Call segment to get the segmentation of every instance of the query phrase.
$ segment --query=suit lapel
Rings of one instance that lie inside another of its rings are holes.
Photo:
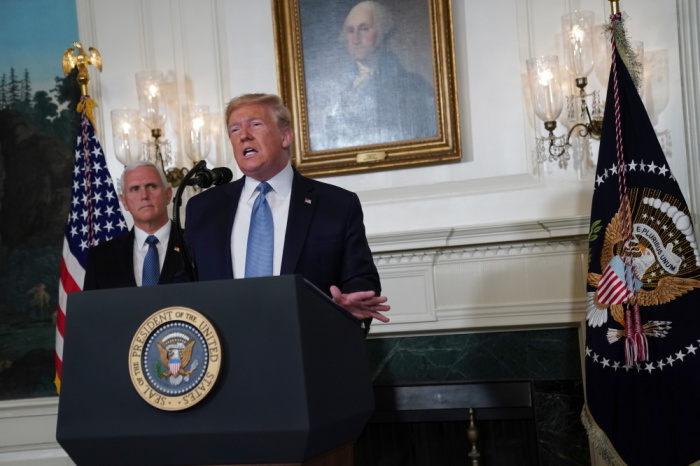
[[[173,229],[177,228],[174,222],[171,221],[171,230],[163,266],[159,279],[159,284],[167,283],[171,283],[174,276],[178,269],[178,267],[182,260],[181,257],[180,246],[177,237],[177,232]]]
[[[317,197],[312,183],[294,170],[294,175],[290,197],[290,201],[281,268],[280,274],[294,274],[317,204]]]
[[[117,242],[120,250],[117,254],[117,277],[124,277],[126,281],[125,285],[131,287],[137,286],[134,274],[134,262],[133,258],[134,254],[134,249],[135,235],[133,227],[127,235],[119,237]]]

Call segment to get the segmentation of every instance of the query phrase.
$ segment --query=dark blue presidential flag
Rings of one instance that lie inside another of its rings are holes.
[[[626,57],[625,44],[613,34],[613,55],[591,212],[589,269],[587,279],[587,311],[585,361],[586,401],[582,416],[592,442],[610,464],[651,465],[687,465],[700,460],[700,288],[700,253],[687,205],[665,157],[636,88],[621,55]],[[612,18],[612,27],[622,28],[620,14]]]

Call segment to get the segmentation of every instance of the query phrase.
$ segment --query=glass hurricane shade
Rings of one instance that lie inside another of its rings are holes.
[[[544,56],[527,60],[527,67],[528,77],[532,102],[537,117],[544,121],[555,121],[559,116],[563,107],[563,99],[560,80],[558,58],[555,56]]]
[[[136,85],[139,104],[139,109],[143,123],[150,130],[163,128],[165,121],[165,106],[163,100],[163,72],[152,70],[147,70],[136,73]]]
[[[111,111],[112,130],[115,155],[119,162],[125,166],[134,161],[140,159],[141,141],[139,130],[140,124],[139,111],[135,109],[117,109]]]
[[[562,34],[564,51],[566,59],[565,65],[570,74],[575,78],[581,78],[586,77],[591,73],[594,63],[594,13],[591,11],[576,11],[562,16]]]
[[[186,123],[188,125],[187,132],[189,136],[187,142],[187,156],[193,162],[197,162],[206,158],[210,150],[210,132],[209,109],[208,105],[192,105],[182,113],[188,116]]]

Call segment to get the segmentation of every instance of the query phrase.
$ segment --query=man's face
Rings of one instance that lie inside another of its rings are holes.
[[[168,221],[167,206],[172,196],[172,188],[163,186],[160,176],[153,167],[142,166],[129,171],[124,177],[124,192],[120,197],[126,210],[131,213],[135,225],[148,232],[153,228],[158,229]]]
[[[373,56],[379,48],[379,38],[380,34],[371,11],[366,8],[356,8],[351,11],[346,19],[344,26],[344,33],[346,45],[349,54],[356,60],[362,62]]]
[[[285,167],[289,159],[289,149],[292,139],[292,132],[290,128],[281,130],[278,125],[272,109],[262,104],[250,103],[243,105],[232,112],[229,117],[228,124],[228,131],[234,154],[238,166],[245,175],[259,181],[266,181],[272,178]]]

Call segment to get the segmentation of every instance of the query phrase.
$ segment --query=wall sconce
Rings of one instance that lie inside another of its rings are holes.
[[[111,112],[112,126],[115,156],[125,166],[137,159],[147,160],[162,167],[168,182],[174,187],[178,187],[189,168],[178,167],[169,141],[163,137],[166,118],[164,97],[163,72],[150,70],[136,73],[136,84],[139,106],[139,110],[131,109],[118,109]],[[184,120],[183,124],[185,153],[193,164],[207,158],[211,144],[209,108],[205,105],[193,105],[183,110]]]
[[[563,45],[566,57],[566,68],[575,80],[575,84],[579,91],[579,96],[567,96],[567,117],[570,124],[568,132],[561,136],[555,136],[554,131],[557,125],[556,121],[562,111],[562,95],[558,59],[555,55],[526,60],[533,106],[536,114],[544,123],[545,129],[549,132],[548,136],[537,138],[537,159],[540,163],[561,159],[568,160],[571,136],[578,127],[578,137],[599,139],[602,127],[603,107],[597,90],[587,93],[588,77],[593,68],[594,60],[593,36],[595,32],[593,11],[576,11],[562,16],[562,29]],[[588,104],[589,98],[591,102],[590,108]]]

